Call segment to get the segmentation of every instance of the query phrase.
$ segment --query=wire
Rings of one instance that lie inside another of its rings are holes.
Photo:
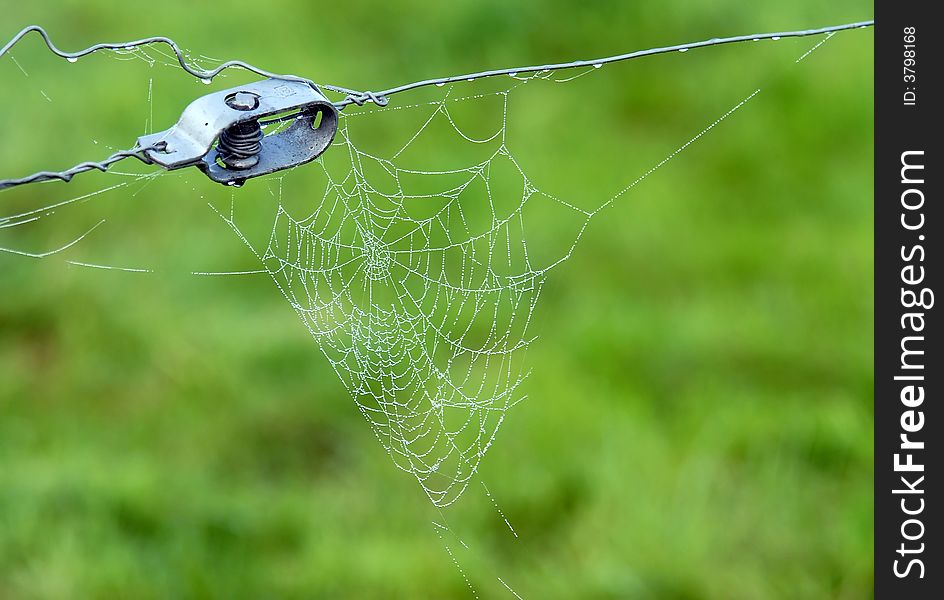
[[[771,40],[793,37],[804,37],[838,32],[846,30],[870,27],[874,25],[874,20],[865,21],[813,29],[737,36],[722,38],[714,38],[707,40],[671,46],[660,47],[590,60],[581,60],[569,62],[481,71],[469,74],[422,80],[397,86],[378,92],[359,92],[346,88],[322,84],[323,89],[348,94],[347,98],[335,104],[339,108],[354,103],[360,105],[368,101],[377,102],[377,98],[384,99],[397,93],[435,85],[443,85],[461,81],[517,74],[559,70],[583,67],[590,67],[661,54],[713,46],[750,41]]]
[[[151,160],[143,153],[148,150],[159,150],[164,142],[143,148],[133,148],[129,150],[116,152],[100,162],[83,162],[69,169],[57,172],[49,171],[41,171],[25,177],[17,179],[0,180],[0,191],[8,188],[26,184],[47,181],[56,179],[66,182],[70,181],[74,175],[93,170],[106,171],[111,165],[127,158],[135,158],[146,164],[152,164]]]
[[[345,95],[344,99],[334,103],[339,110],[354,103],[359,106],[369,103],[384,107],[391,95],[430,86],[439,86],[462,81],[527,73],[543,72],[585,67],[592,67],[660,54],[735,43],[819,35],[874,26],[874,20],[870,20],[812,29],[735,36],[643,50],[595,59],[481,71],[468,74],[421,80],[396,86],[379,92],[357,90],[337,85],[321,84],[320,88]],[[155,44],[164,44],[170,47],[184,71],[203,80],[211,80],[226,69],[239,68],[264,77],[306,83],[319,91],[319,85],[309,79],[293,75],[276,74],[242,61],[229,60],[210,70],[202,70],[191,66],[176,43],[169,38],[158,36],[121,43],[100,43],[75,52],[66,52],[59,49],[42,26],[32,25],[23,29],[0,49],[0,57],[8,53],[19,41],[33,31],[40,35],[51,52],[61,57],[72,60],[103,50],[120,50]],[[143,151],[153,148],[136,148],[114,154],[100,162],[85,162],[62,172],[42,171],[24,178],[0,180],[0,190],[25,184],[56,179],[68,182],[75,174],[96,169],[104,172],[111,164],[132,156],[150,165]],[[298,115],[288,115],[261,123],[266,124],[293,119]]]
[[[173,40],[162,36],[150,37],[123,43],[100,43],[75,52],[67,52],[59,49],[42,26],[32,25],[24,28],[15,35],[11,40],[0,49],[0,57],[10,51],[17,43],[31,32],[35,32],[41,36],[49,50],[60,57],[74,60],[102,50],[126,50],[141,46],[160,44],[168,45],[175,55],[179,64],[184,71],[200,79],[211,80],[225,70],[233,68],[239,68],[254,73],[263,77],[302,82],[315,86],[313,81],[293,75],[276,74],[239,60],[228,60],[212,70],[202,70],[190,65],[179,47]]]

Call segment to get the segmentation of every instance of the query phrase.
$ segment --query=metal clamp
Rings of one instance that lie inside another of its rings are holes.
[[[337,108],[316,89],[307,83],[277,79],[268,79],[209,94],[197,99],[186,108],[177,124],[165,131],[139,137],[138,145],[150,161],[168,170],[196,166],[215,182],[231,185],[241,185],[248,179],[294,167],[314,160],[329,147],[337,131],[338,115]],[[260,120],[277,116],[268,123],[290,119],[292,123],[282,131],[268,136],[263,135]]]

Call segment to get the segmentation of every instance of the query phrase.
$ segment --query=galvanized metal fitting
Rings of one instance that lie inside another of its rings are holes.
[[[209,178],[222,184],[241,185],[248,179],[294,167],[314,160],[329,147],[337,131],[338,115],[337,108],[309,83],[272,78],[202,96],[190,104],[183,112],[177,124],[165,131],[139,137],[138,145],[150,161],[169,170],[195,166],[202,170]],[[287,113],[291,123],[281,131],[264,137],[260,122],[284,120]]]

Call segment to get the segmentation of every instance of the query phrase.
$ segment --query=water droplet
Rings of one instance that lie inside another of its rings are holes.
[[[445,82],[441,82],[441,81],[434,84],[438,87],[443,87],[445,84]]]
[[[758,39],[760,38],[753,38],[753,40],[751,41],[756,42],[761,41]]]
[[[688,48],[682,48],[677,51],[682,52],[684,52],[683,53],[688,51]]]
[[[200,80],[203,84],[208,85],[210,85],[212,82],[213,81],[209,78],[201,78]]]
[[[602,68],[603,66],[603,64],[602,63],[598,63],[593,65],[593,67],[596,69]]]
[[[468,78],[467,81],[470,82],[474,82],[475,80],[475,78]]]
[[[67,61],[70,63],[76,63],[78,59],[77,57],[67,57]]]
[[[517,72],[510,72],[508,75],[511,77],[516,77],[518,76]]]
[[[777,41],[781,39],[780,36],[775,36],[771,38],[773,42],[774,41]]]

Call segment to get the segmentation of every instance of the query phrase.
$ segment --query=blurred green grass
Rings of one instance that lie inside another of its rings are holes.
[[[483,467],[483,477],[520,537],[512,537],[483,494],[474,489],[447,518],[470,550],[450,542],[480,597],[511,597],[498,576],[526,598],[863,598],[871,595],[871,405],[872,373],[871,32],[840,34],[798,67],[791,63],[812,41],[702,51],[605,68],[590,84],[607,92],[585,97],[573,130],[549,127],[574,97],[526,90],[527,104],[510,122],[510,133],[531,150],[530,173],[570,197],[604,198],[654,164],[759,85],[765,89],[748,106],[652,176],[593,223],[572,259],[552,275],[539,314],[540,339],[530,349],[529,399],[512,411]],[[0,598],[436,598],[469,597],[471,593],[428,522],[439,517],[412,479],[394,468],[288,304],[266,278],[193,278],[188,271],[253,265],[250,255],[205,204],[222,193],[199,175],[163,177],[133,196],[120,191],[61,215],[46,229],[0,233],[0,246],[48,249],[106,217],[103,233],[64,258],[159,266],[159,274],[135,275],[76,268],[55,257],[40,261],[0,253]],[[470,2],[433,5],[411,2],[325,6],[294,2],[208,4],[71,2],[6,6],[3,39],[30,22],[44,24],[63,49],[160,33],[198,52],[361,88],[480,68],[585,57],[723,35],[823,25],[868,18],[867,3],[682,3]],[[5,177],[103,155],[103,145],[126,147],[149,121],[161,129],[204,87],[167,68],[89,58],[74,65],[48,58],[34,39],[14,53],[29,77],[4,58],[0,64],[7,115],[0,157]],[[44,205],[114,181],[92,173],[68,186],[55,183],[0,197],[0,208]],[[266,194],[247,185],[239,194],[262,205]],[[149,77],[158,85],[153,109],[145,103]],[[301,186],[316,177],[315,169],[294,175]]]

